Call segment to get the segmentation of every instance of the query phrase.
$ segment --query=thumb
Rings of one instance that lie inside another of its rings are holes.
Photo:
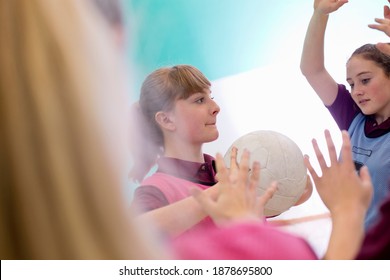
[[[348,0],[340,0],[336,2],[336,5],[337,9],[344,5],[345,4],[349,2]]]
[[[361,181],[363,182],[364,186],[370,186],[372,189],[372,184],[371,177],[368,170],[367,166],[363,166],[360,170],[359,172]]]
[[[275,181],[273,182],[272,182],[271,186],[267,188],[264,194],[258,198],[258,204],[260,208],[264,208],[264,207],[273,196],[277,190],[277,182]]]

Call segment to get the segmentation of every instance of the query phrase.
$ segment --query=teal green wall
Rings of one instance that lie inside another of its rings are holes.
[[[297,68],[305,31],[313,9],[313,0],[272,1],[266,0],[123,0],[126,15],[128,20],[129,40],[129,58],[132,64],[135,89],[136,94],[139,89],[140,85],[148,73],[161,66],[180,64],[191,64],[199,68],[210,80],[214,80],[265,66],[279,60]],[[331,15],[332,19],[327,27],[338,26],[328,39],[337,38],[343,38],[348,34],[353,45],[348,51],[368,40],[370,36],[379,36],[377,31],[368,30],[367,24],[373,22],[374,17],[379,17],[383,13],[380,1],[385,5],[388,1],[380,0],[376,5],[372,3],[378,1],[354,0],[347,4],[336,13]],[[334,53],[345,46],[345,41],[342,46],[338,45],[330,53]],[[346,22],[353,22],[354,28],[350,28]],[[334,59],[345,61],[345,57]],[[368,33],[363,36],[362,32]]]
[[[278,33],[279,22],[275,22],[273,15],[283,13],[289,6],[283,1],[243,0],[239,1],[235,0],[133,0],[124,2],[127,13],[130,19],[129,23],[132,41],[131,58],[136,67],[136,81],[137,87],[149,72],[160,66],[179,64],[191,64],[197,67],[211,80],[235,74],[262,66],[270,59],[269,53],[272,49],[272,37]]]

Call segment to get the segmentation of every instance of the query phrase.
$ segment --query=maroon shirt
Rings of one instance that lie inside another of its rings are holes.
[[[382,205],[380,209],[380,216],[379,220],[367,233],[364,239],[362,247],[356,259],[374,259],[378,260],[381,259],[385,259],[390,260],[390,197],[389,195]]]

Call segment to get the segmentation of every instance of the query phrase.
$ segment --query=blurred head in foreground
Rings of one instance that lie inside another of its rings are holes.
[[[130,222],[126,203],[123,198],[121,178],[127,175],[128,126],[125,121],[128,117],[128,105],[125,66],[116,42],[117,34],[112,27],[120,23],[113,12],[110,25],[101,10],[105,2],[114,4],[118,1],[78,0],[57,1],[45,0],[26,1],[20,0],[0,0],[0,119],[0,179],[1,183],[0,222],[0,237],[1,259],[144,259],[160,257],[154,245],[143,243],[137,230]]]

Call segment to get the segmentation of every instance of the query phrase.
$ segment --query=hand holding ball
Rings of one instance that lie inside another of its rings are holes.
[[[250,167],[254,161],[260,162],[261,169],[260,174],[260,183],[257,189],[258,194],[261,196],[274,180],[278,182],[278,189],[272,198],[266,205],[264,211],[264,216],[273,216],[278,215],[287,210],[298,202],[305,190],[307,183],[307,171],[303,161],[303,155],[300,149],[296,143],[286,136],[278,132],[266,130],[259,130],[247,134],[235,140],[226,153],[224,157],[225,164],[229,167],[230,163],[230,154],[233,147],[238,148],[238,153],[237,157],[239,160],[244,149],[247,149],[250,153]]]

